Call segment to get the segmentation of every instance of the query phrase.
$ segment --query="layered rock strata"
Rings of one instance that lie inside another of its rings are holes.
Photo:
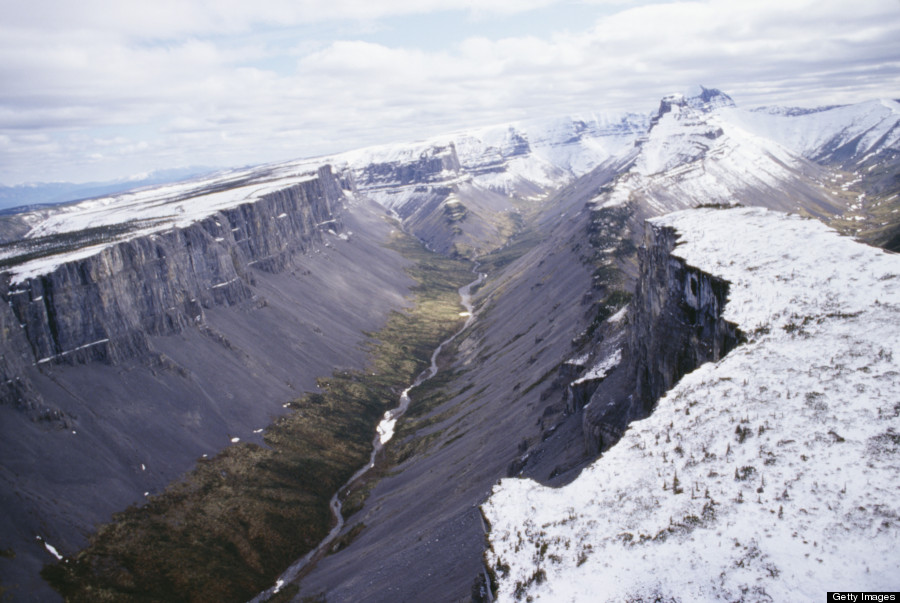
[[[677,245],[677,235],[673,229],[648,222],[639,255],[640,275],[629,312],[630,318],[622,368],[609,383],[604,383],[593,395],[583,414],[583,429],[588,449],[596,453],[606,450],[618,440],[631,421],[648,416],[659,398],[683,376],[706,362],[717,361],[742,341],[743,335],[737,327],[721,317],[728,294],[728,283],[693,267],[671,253]]]
[[[323,230],[340,231],[343,188],[328,166],[323,166],[315,178],[262,196],[258,200],[220,211],[184,228],[178,228],[113,244],[88,257],[63,263],[44,274],[18,281],[12,272],[3,275],[0,281],[0,297],[6,303],[0,306],[0,347],[5,351],[0,359],[0,396],[6,400],[18,400],[31,389],[21,378],[21,369],[28,364],[60,363],[75,364],[97,361],[115,363],[148,353],[148,336],[179,334],[188,324],[202,323],[205,310],[219,306],[232,306],[252,298],[253,274],[248,270],[251,266],[271,274],[285,270],[294,254],[306,252],[312,244],[321,242]]]
[[[365,334],[380,329],[390,311],[403,307],[412,282],[403,270],[408,261],[384,245],[398,226],[375,204],[352,193],[352,182],[340,182],[329,169],[279,190],[266,181],[267,194],[220,209],[185,227],[131,235],[88,257],[46,258],[40,270],[13,268],[2,276],[0,318],[0,520],[1,547],[15,556],[0,559],[0,583],[16,600],[53,601],[56,596],[38,575],[42,565],[55,559],[42,543],[50,543],[59,554],[69,555],[84,547],[95,525],[109,521],[111,514],[156,494],[203,457],[211,457],[233,442],[263,444],[263,428],[285,411],[284,404],[316,388],[317,379],[338,370],[363,368],[366,363]]]

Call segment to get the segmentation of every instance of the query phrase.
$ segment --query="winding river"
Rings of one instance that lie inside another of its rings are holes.
[[[471,290],[480,284],[485,280],[486,274],[479,274],[477,279],[459,289],[461,303],[466,310],[459,315],[466,317],[466,321],[460,329],[436,348],[432,354],[429,367],[420,374],[411,385],[402,391],[397,407],[387,411],[377,426],[371,455],[368,463],[351,476],[349,480],[338,489],[330,500],[330,507],[336,524],[324,539],[311,551],[290,566],[278,579],[275,585],[253,598],[249,603],[261,603],[278,593],[283,586],[296,580],[300,573],[314,560],[318,559],[339,535],[344,525],[344,519],[342,515],[342,505],[339,495],[374,467],[376,456],[393,436],[397,421],[408,409],[410,402],[409,392],[437,374],[438,370],[437,359],[445,346],[449,344],[462,332],[469,327],[475,318],[471,298]]]

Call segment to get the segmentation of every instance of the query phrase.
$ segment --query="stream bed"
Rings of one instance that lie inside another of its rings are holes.
[[[449,344],[474,321],[473,305],[471,299],[471,290],[483,282],[487,275],[479,274],[477,279],[459,289],[461,304],[466,310],[459,315],[466,317],[466,321],[460,329],[436,348],[431,355],[430,366],[417,377],[412,384],[402,391],[397,406],[386,412],[377,426],[369,462],[352,475],[333,495],[329,504],[335,523],[329,533],[316,547],[294,563],[277,578],[276,584],[254,597],[249,603],[262,603],[279,592],[283,586],[296,580],[302,571],[321,556],[340,534],[344,526],[340,493],[345,491],[374,467],[377,455],[393,436],[397,421],[407,410],[411,402],[409,392],[437,374],[438,370],[437,359],[445,346]]]

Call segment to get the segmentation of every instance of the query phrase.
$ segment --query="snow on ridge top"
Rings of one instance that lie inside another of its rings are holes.
[[[682,211],[652,221],[655,227],[673,227],[680,237],[674,253],[690,264],[731,282],[725,316],[741,325],[750,339],[716,363],[708,363],[683,378],[659,403],[651,417],[632,424],[621,441],[565,488],[553,489],[522,479],[504,479],[482,507],[491,526],[488,560],[500,580],[498,600],[577,601],[666,600],[821,601],[827,592],[850,588],[872,591],[900,591],[900,562],[895,551],[900,538],[900,316],[900,257],[845,239],[817,222],[760,209]]]
[[[610,156],[621,152],[632,144],[635,137],[646,130],[649,116],[631,113],[593,113],[523,120],[456,131],[413,142],[378,145],[341,153],[322,159],[359,170],[368,164],[408,160],[429,154],[433,148],[441,147],[446,152],[452,144],[463,169],[476,168],[482,164],[512,159],[523,160],[523,152],[531,161],[525,160],[522,166],[513,162],[509,167],[514,174],[527,178],[535,178],[542,184],[559,184],[543,175],[547,168],[569,170],[578,175],[585,173]]]
[[[25,238],[32,238],[57,233],[78,231],[87,228],[116,225],[132,221],[154,224],[147,232],[162,230],[173,226],[183,227],[206,217],[220,210],[257,200],[267,193],[318,178],[315,172],[272,174],[268,166],[252,170],[206,179],[154,186],[62,206],[32,228]]]
[[[881,105],[890,110],[894,114],[900,114],[900,101],[896,100],[888,99],[883,99],[879,101]]]
[[[900,103],[890,100],[875,100],[849,105],[841,105],[811,109],[781,109],[769,107],[750,111],[732,109],[727,112],[728,119],[746,129],[776,141],[788,148],[805,156],[814,158],[829,147],[836,147],[851,143],[855,145],[855,155],[860,156],[886,148],[900,148]]]
[[[64,263],[90,257],[115,244],[173,228],[184,228],[209,216],[218,211],[246,203],[254,203],[267,194],[299,183],[316,179],[317,173],[297,169],[296,164],[258,168],[179,183],[156,186],[62,206],[34,225],[21,244],[6,250],[0,259],[9,259],[31,252],[27,241],[53,235],[75,232],[93,228],[111,227],[119,232],[98,243],[88,241],[76,249],[65,248],[65,240],[57,250],[52,242],[43,256],[13,266],[3,271],[10,273],[12,284],[23,282],[29,278],[50,272]]]
[[[654,225],[674,228],[680,237],[673,254],[692,266],[731,282],[735,291],[725,309],[724,317],[746,331],[768,326],[781,328],[795,320],[792,316],[806,312],[825,313],[855,313],[864,311],[878,301],[887,302],[882,287],[863,287],[871,277],[868,271],[860,273],[861,263],[877,273],[878,278],[900,273],[897,257],[878,249],[863,246],[849,238],[839,236],[830,228],[816,220],[787,215],[760,208],[741,208],[727,211],[708,209],[680,211],[650,221]],[[847,291],[829,291],[823,283],[841,283]],[[741,230],[736,234],[730,224],[740,219]],[[900,291],[893,287],[893,300],[900,304]],[[766,286],[766,280],[778,284]]]

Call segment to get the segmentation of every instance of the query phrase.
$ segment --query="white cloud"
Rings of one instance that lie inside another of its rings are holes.
[[[413,13],[440,20],[451,10],[463,10],[473,19],[497,19],[517,11],[565,11],[569,5],[556,0],[469,2],[427,0],[418,3],[356,0],[306,1],[166,0],[150,3],[84,1],[76,4],[42,0],[25,3],[0,0],[4,16],[0,29],[0,137],[0,181],[100,178],[183,163],[240,164],[321,153],[384,141],[417,138],[451,128],[564,112],[615,109],[651,110],[661,95],[697,82],[722,88],[746,105],[769,103],[824,104],[898,95],[900,87],[900,16],[896,0],[848,1],[764,0],[751,3],[718,0],[627,5],[605,3],[592,22],[570,22],[566,31],[495,38],[461,31],[454,43],[435,49],[367,39],[366,30],[378,31],[377,20]],[[304,23],[334,21],[347,16],[355,22],[370,21],[372,28],[351,27],[354,38],[321,39],[314,33],[339,30],[301,27]],[[93,152],[104,157],[86,170],[80,162]],[[28,141],[22,134],[46,135],[45,141]]]
[[[419,0],[413,3],[406,0],[256,0],[252,3],[241,0],[156,0],[149,2],[138,0],[85,0],[75,3],[65,0],[31,0],[27,4],[17,0],[3,0],[0,4],[6,26],[44,31],[76,30],[105,31],[131,36],[150,38],[166,38],[214,33],[231,33],[245,31],[257,25],[287,26],[328,21],[363,21],[402,15],[432,13],[437,11],[466,10],[474,16],[515,14],[557,4],[562,0]]]

